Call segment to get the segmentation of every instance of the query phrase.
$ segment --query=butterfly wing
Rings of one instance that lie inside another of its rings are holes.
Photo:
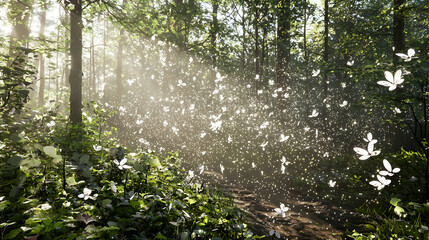
[[[402,84],[404,81],[404,79],[402,77],[402,70],[399,70],[395,72],[394,81],[393,83],[396,85]]]

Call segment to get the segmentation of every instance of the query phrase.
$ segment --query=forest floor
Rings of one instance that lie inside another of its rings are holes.
[[[263,235],[268,236],[267,239],[277,239],[276,237],[269,238],[269,231],[274,230],[281,234],[281,239],[295,240],[341,239],[345,238],[344,232],[346,231],[345,223],[350,222],[361,222],[362,218],[359,214],[355,213],[353,207],[338,206],[338,204],[326,201],[322,201],[308,197],[304,198],[302,193],[291,191],[286,198],[271,194],[267,199],[267,192],[259,190],[255,190],[250,186],[236,186],[225,181],[219,173],[205,171],[203,178],[213,186],[233,196],[235,204],[247,213],[247,221],[252,232],[256,235]],[[284,217],[274,211],[274,208],[279,208],[279,203],[284,203],[289,209]]]

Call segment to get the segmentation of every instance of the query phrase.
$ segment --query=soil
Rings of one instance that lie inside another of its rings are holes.
[[[220,173],[205,171],[203,177],[205,181],[210,182],[210,185],[229,193],[234,197],[234,201],[236,205],[247,213],[247,221],[252,232],[256,235],[263,236],[268,236],[264,239],[279,239],[275,237],[270,238],[269,234],[270,230],[275,230],[281,235],[281,239],[296,240],[341,239],[345,239],[345,222],[362,222],[362,218],[359,214],[355,213],[351,207],[346,207],[326,201],[321,201],[307,197],[304,199],[303,194],[298,192],[289,192],[287,199],[283,197],[270,194],[269,198],[266,192],[259,190],[255,190],[250,186],[236,186],[227,182]],[[279,207],[281,202],[290,208],[284,217],[273,210]]]

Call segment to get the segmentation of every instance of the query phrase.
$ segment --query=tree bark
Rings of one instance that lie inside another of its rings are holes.
[[[216,69],[217,65],[217,35],[219,26],[218,25],[218,17],[217,17],[219,5],[219,0],[213,0],[211,1],[212,5],[212,22],[210,30],[211,36],[211,44],[210,51],[213,69]]]
[[[71,66],[70,74],[69,78],[70,86],[70,119],[72,123],[82,123],[82,74],[83,76],[82,67],[82,30],[83,26],[82,19],[82,0],[71,0],[70,2],[75,6],[70,12],[70,20],[71,24],[70,31],[70,44]]]
[[[394,0],[394,4],[393,29],[394,50],[395,53],[403,53],[405,49],[405,23],[404,8],[406,1],[407,0]],[[395,59],[398,59],[397,56],[393,55]]]
[[[39,59],[39,76],[40,80],[38,98],[38,106],[41,107],[44,105],[44,99],[45,79],[45,60],[43,54],[40,54]],[[40,23],[40,28],[39,35],[40,41],[44,40],[44,35],[46,19],[46,11],[47,5],[45,0],[43,3],[41,16]]]
[[[285,91],[289,84],[289,79],[288,72],[290,60],[290,19],[291,21],[290,14],[290,0],[279,0],[278,5],[278,11],[277,34],[277,59],[276,74],[277,82]]]
[[[323,71],[323,79],[322,83],[323,91],[323,101],[322,116],[322,120],[326,128],[328,123],[327,121],[328,117],[327,101],[328,93],[328,66],[329,36],[329,0],[325,0],[324,5],[324,51],[323,58],[325,65],[325,67]]]

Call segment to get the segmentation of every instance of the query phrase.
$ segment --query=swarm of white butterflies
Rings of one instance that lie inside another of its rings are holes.
[[[396,89],[398,85],[402,84],[404,81],[404,79],[402,77],[402,70],[397,70],[394,75],[391,72],[387,71],[384,72],[385,77],[387,81],[378,81],[377,83],[380,85],[384,86],[389,87],[389,91],[392,91]]]
[[[376,180],[369,182],[369,184],[377,188],[377,190],[380,190],[391,183],[391,180],[388,179],[384,176],[392,176],[396,173],[400,172],[400,168],[393,168],[388,160],[384,159],[383,162],[383,164],[386,170],[379,171],[378,175],[377,176],[377,180]]]
[[[413,56],[415,55],[415,50],[411,48],[407,52],[407,54],[401,53],[396,53],[396,55],[405,60],[404,61],[404,62],[408,62],[412,60],[414,58],[418,58]]]
[[[371,133],[368,133],[367,136],[368,137],[363,139],[367,142],[368,142],[367,150],[359,147],[354,147],[353,149],[356,153],[360,155],[359,158],[361,160],[366,160],[372,156],[376,156],[380,154],[380,151],[378,150],[374,150],[374,146],[376,142],[377,144],[377,140],[373,139],[373,137]]]

